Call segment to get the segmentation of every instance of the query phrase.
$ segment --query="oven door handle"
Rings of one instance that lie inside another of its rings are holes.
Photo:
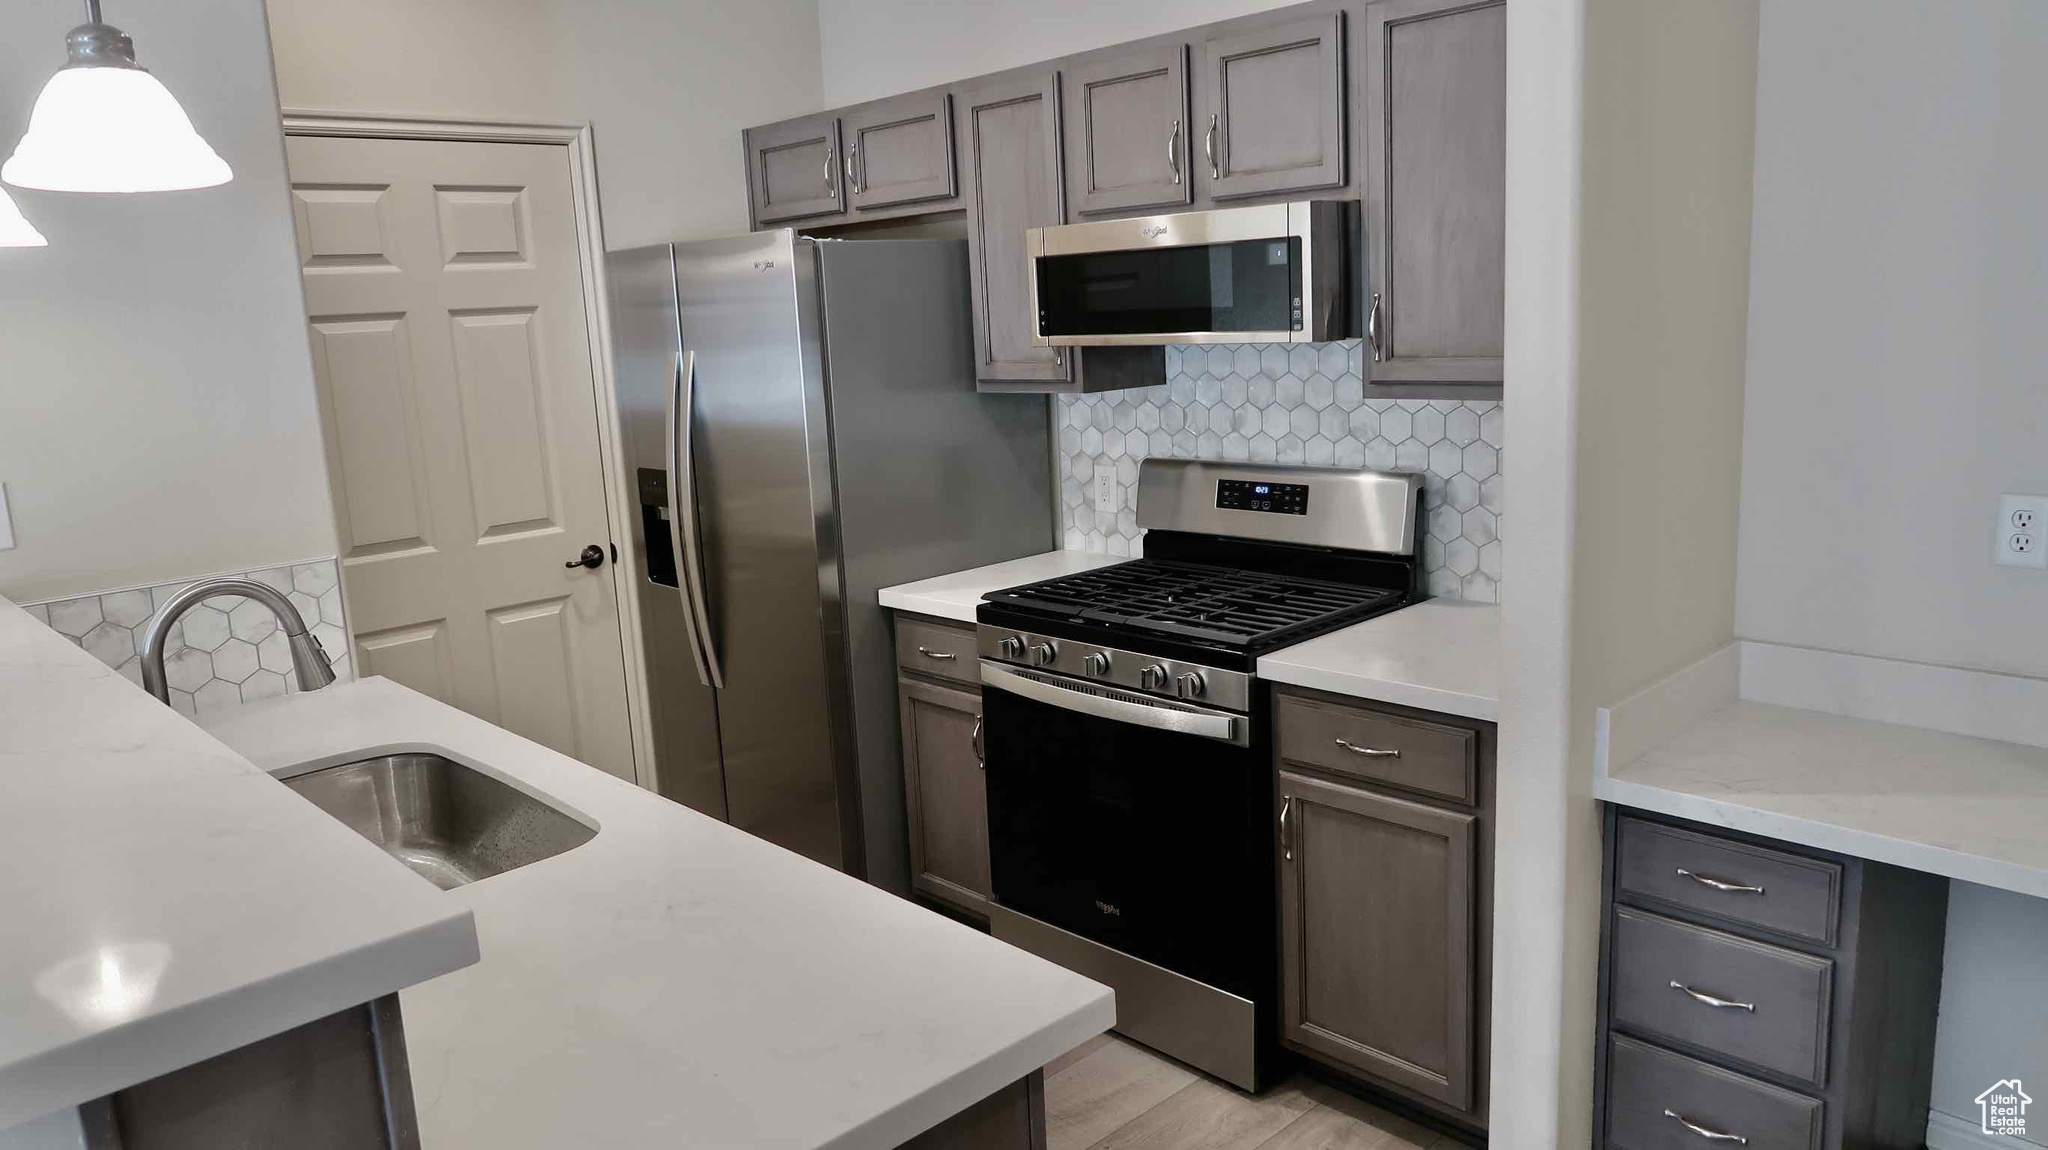
[[[1244,720],[1239,716],[1201,710],[1193,710],[1136,702],[1068,687],[1022,675],[996,663],[984,660],[980,664],[980,677],[984,686],[996,688],[1035,701],[1079,714],[1161,730],[1243,745],[1247,742]]]

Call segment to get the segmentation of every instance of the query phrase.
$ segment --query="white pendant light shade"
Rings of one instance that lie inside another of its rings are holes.
[[[229,167],[195,131],[183,108],[159,80],[135,64],[131,40],[117,29],[94,21],[73,30],[66,39],[71,60],[50,79],[35,104],[27,133],[0,170],[0,180],[22,187],[67,192],[126,193],[201,188],[225,183],[233,177]]]
[[[48,246],[45,237],[32,226],[20,212],[12,199],[4,190],[0,188],[0,248],[19,248]]]

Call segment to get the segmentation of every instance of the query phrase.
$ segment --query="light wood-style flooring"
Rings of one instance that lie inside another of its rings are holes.
[[[1045,1068],[1048,1150],[1463,1150],[1461,1144],[1301,1074],[1256,1097],[1249,1096],[1113,1034],[1105,1033]]]

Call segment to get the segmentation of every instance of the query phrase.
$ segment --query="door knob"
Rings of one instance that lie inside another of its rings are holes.
[[[604,549],[595,543],[584,548],[577,559],[564,563],[565,568],[572,569],[580,567],[588,569],[596,569],[604,563],[606,555]]]

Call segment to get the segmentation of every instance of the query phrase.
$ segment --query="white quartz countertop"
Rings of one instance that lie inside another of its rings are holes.
[[[218,737],[270,770],[343,762],[369,751],[430,750],[483,770],[569,809],[599,828],[595,838],[562,854],[436,896],[473,911],[484,955],[477,965],[401,995],[415,1097],[425,1146],[891,1148],[1036,1069],[1114,1024],[1109,989],[931,912],[394,684],[375,677],[213,719]]]
[[[1124,557],[1074,550],[1059,550],[883,589],[877,594],[882,607],[972,624],[975,620],[975,609],[988,592],[1129,561]]]
[[[19,608],[0,600],[0,885],[0,1129],[100,1096],[470,964],[478,955],[470,910],[393,866],[383,853]]]
[[[1283,649],[1258,659],[1258,675],[1269,681],[1319,689],[1355,697],[1489,721],[1497,719],[1500,669],[1499,610],[1495,605],[1434,598]]]
[[[1737,700],[1607,775],[1595,777],[1595,796],[1609,801],[2041,897],[2048,892],[2048,749],[1757,702]]]

